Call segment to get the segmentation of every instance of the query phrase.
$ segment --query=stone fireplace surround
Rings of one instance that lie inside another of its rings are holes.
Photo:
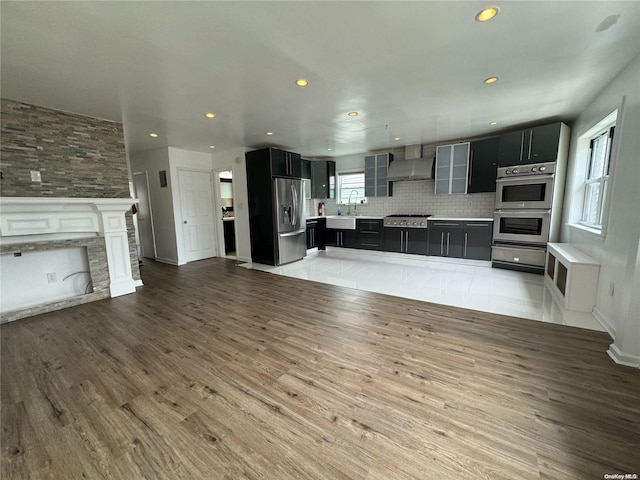
[[[87,247],[93,292],[56,302],[37,305],[23,309],[0,313],[0,322],[5,322],[100,299],[134,293],[136,286],[142,285],[141,281],[133,280],[125,214],[137,200],[129,198],[0,197],[0,255],[72,247]],[[3,276],[11,272],[1,272]]]

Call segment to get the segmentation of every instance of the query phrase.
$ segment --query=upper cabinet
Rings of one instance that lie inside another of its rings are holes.
[[[324,160],[320,161],[310,161],[311,171],[311,198],[321,199],[335,198],[335,188],[332,190],[330,185],[335,184],[335,161],[329,161]]]
[[[302,160],[300,154],[289,152],[275,148],[263,149],[265,155],[269,154],[271,162],[271,170],[272,176],[287,177],[302,178]]]
[[[390,161],[393,161],[393,154],[385,153],[365,156],[365,197],[384,197],[392,195],[392,190],[387,178],[387,173]]]
[[[487,139],[471,142],[470,146],[469,168],[467,193],[496,192],[496,186],[497,170],[500,142],[500,137],[492,137]]]
[[[500,141],[498,161],[499,166],[505,166],[549,162],[557,161],[562,123],[558,122],[553,124],[544,125],[524,130],[508,133],[500,136]]]
[[[463,194],[467,192],[467,172],[468,168],[470,144],[467,142],[456,144],[438,146],[436,152],[435,177],[435,194]]]
[[[311,162],[310,160],[302,159],[302,178],[305,179],[311,179]]]

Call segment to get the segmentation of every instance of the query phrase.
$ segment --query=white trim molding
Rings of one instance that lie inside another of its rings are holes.
[[[611,337],[611,338],[615,340],[616,330],[614,325],[605,317],[603,315],[595,306],[591,312],[594,317],[601,325]]]
[[[627,354],[623,352],[613,343],[612,343],[607,351],[608,355],[618,364],[632,367],[640,369],[640,355]]]
[[[49,241],[54,238],[58,239],[73,238],[80,233],[97,235],[104,238],[107,255],[111,298],[135,292],[136,283],[132,277],[125,213],[139,200],[131,198],[75,198],[43,197],[0,197],[0,243],[7,244],[23,242],[27,239],[31,241]]]

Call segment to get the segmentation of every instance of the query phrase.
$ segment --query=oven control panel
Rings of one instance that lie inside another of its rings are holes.
[[[523,165],[517,165],[498,168],[497,173],[497,178],[515,177],[537,175],[547,175],[555,173],[555,162],[546,162],[546,163]]]

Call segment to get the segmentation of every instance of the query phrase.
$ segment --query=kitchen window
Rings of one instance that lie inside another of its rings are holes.
[[[365,179],[364,172],[354,172],[350,173],[341,173],[337,175],[338,188],[337,203],[342,204],[355,204],[357,198],[358,201],[364,199]]]
[[[587,172],[586,178],[584,184],[584,198],[582,215],[580,224],[598,231],[602,230],[606,200],[610,188],[609,181],[611,150],[614,135],[615,125],[610,125],[604,129],[598,132],[598,134],[590,138],[589,144]]]

